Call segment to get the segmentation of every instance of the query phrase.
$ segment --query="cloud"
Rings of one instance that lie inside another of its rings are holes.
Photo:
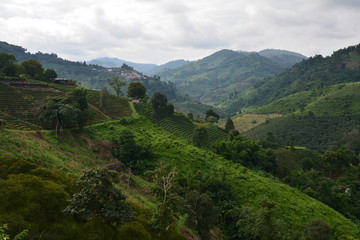
[[[103,0],[72,1],[68,0],[11,0],[2,0],[0,4],[0,30],[3,41],[22,46],[32,51],[54,52],[62,57],[80,61],[103,56],[117,57],[131,61],[161,63],[179,58],[188,59],[198,59],[224,48],[249,51],[260,50],[267,48],[278,48],[296,51],[309,56],[316,54],[327,55],[340,48],[359,43],[360,35],[360,0],[314,0],[310,1],[296,0],[244,0],[240,1],[226,0],[184,0],[180,1],[164,0],[131,0],[127,1]]]

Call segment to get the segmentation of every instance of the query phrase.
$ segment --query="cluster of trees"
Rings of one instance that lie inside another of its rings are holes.
[[[32,59],[26,60],[17,65],[17,60],[15,56],[11,54],[7,53],[0,53],[0,76],[13,77],[23,76],[29,78],[39,80],[49,81],[57,77],[57,73],[52,69],[44,69],[42,65],[37,59]]]
[[[76,127],[82,128],[91,118],[90,110],[88,106],[87,95],[87,91],[82,88],[77,88],[67,94],[63,97],[58,97],[52,98],[48,100],[40,107],[38,117],[39,121],[42,126],[46,128],[55,129],[56,133],[62,133],[64,128]]]
[[[155,92],[153,96],[150,101],[151,104],[154,112],[154,116],[156,117],[160,117],[173,114],[174,110],[174,107],[172,103],[168,102],[168,101],[167,97],[163,94],[159,92]]]

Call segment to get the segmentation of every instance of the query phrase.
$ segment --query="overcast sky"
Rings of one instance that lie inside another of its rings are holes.
[[[115,57],[130,61],[161,64],[171,60],[180,59],[193,60],[202,58],[222,49],[228,49],[248,51],[257,51],[268,48],[284,49],[301,53],[307,56],[312,56],[316,54],[328,55],[341,48],[360,43],[360,0],[124,0],[0,0],[0,41],[22,46],[31,52],[57,53],[60,57],[71,60],[82,61],[100,57]]]

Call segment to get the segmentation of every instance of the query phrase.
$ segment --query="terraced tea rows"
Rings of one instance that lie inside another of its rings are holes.
[[[10,129],[33,130],[41,128],[38,124],[36,114],[36,112],[43,102],[52,97],[64,95],[66,92],[70,91],[75,87],[62,85],[56,86],[56,84],[48,84],[51,86],[61,91],[50,91],[27,90],[20,88],[11,87],[4,83],[0,83],[0,119],[4,127]],[[93,118],[89,123],[96,123],[108,120],[131,116],[131,110],[128,102],[125,98],[121,98],[108,94],[104,95],[102,107],[100,107],[100,93],[92,90],[88,90],[88,99]]]
[[[190,120],[181,114],[176,114],[169,116],[161,118],[154,118],[152,115],[152,111],[150,106],[142,103],[138,104],[135,104],[135,107],[138,112],[152,120],[152,122],[163,128],[169,132],[179,137],[186,138],[184,139],[191,140],[192,138],[193,132],[197,125],[196,125]],[[204,124],[207,128],[209,133],[209,137],[210,141],[226,138],[228,134],[222,130],[208,124]]]
[[[127,99],[121,97],[117,97],[113,95],[107,94],[103,94],[102,99],[102,104],[100,104],[100,92],[92,90],[88,90],[88,100],[90,104],[91,104],[100,110],[106,115],[110,117],[111,119],[115,119],[132,116],[131,115],[132,113],[128,102]]]
[[[14,88],[10,87],[6,84],[0,83],[0,110],[2,113],[2,118],[6,123],[7,128],[26,129],[34,129],[38,128],[36,119],[35,115],[36,109],[43,101],[50,97],[57,96],[63,93],[48,91],[40,91],[26,90],[18,88]]]

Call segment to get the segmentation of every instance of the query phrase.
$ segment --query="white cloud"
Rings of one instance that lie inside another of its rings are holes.
[[[130,0],[126,1],[106,0],[86,0],[81,1],[59,0],[1,0],[0,5],[0,24],[1,40],[22,46],[31,51],[56,52],[61,57],[80,61],[103,56],[117,57],[131,61],[161,63],[178,58],[191,59],[198,59],[224,48],[249,51],[271,48],[285,49],[299,52],[306,55],[322,54],[327,55],[340,48],[359,43],[360,35],[360,1],[356,0],[251,0],[184,0],[180,1],[166,0]]]

